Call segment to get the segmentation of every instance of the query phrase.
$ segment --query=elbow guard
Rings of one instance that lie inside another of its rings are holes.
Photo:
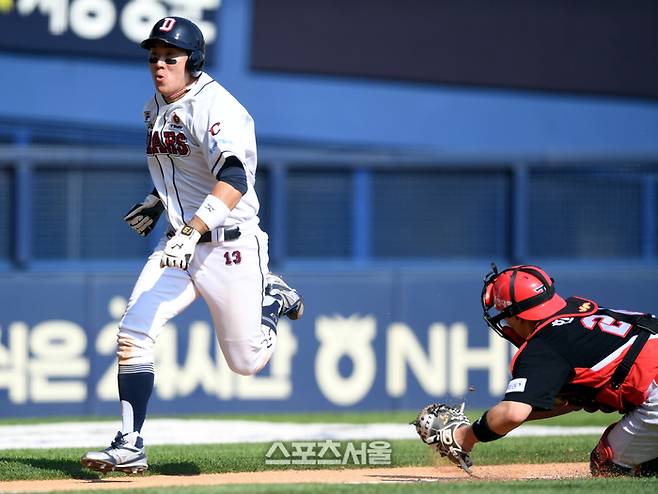
[[[243,195],[247,193],[248,187],[245,169],[241,161],[236,156],[229,156],[217,174],[216,177],[218,181],[222,181],[227,183],[237,190]]]

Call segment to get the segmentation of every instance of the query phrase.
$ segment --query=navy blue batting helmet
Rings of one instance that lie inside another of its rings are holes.
[[[146,49],[150,49],[153,44],[158,41],[186,50],[189,54],[189,58],[186,66],[187,70],[195,77],[200,75],[205,62],[205,41],[202,33],[198,26],[191,21],[185,18],[172,16],[163,18],[156,23],[152,29],[148,38],[141,42],[140,46]]]

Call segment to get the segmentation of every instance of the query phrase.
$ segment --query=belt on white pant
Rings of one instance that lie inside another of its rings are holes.
[[[229,229],[224,229],[223,236],[223,241],[230,241],[238,239],[242,235],[239,227]],[[198,243],[205,243],[213,241],[212,235],[213,231],[208,231],[201,235]],[[167,237],[170,238],[174,236],[175,232],[173,231],[167,232]]]

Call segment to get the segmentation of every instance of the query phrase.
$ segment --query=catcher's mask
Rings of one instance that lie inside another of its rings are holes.
[[[483,310],[483,316],[489,327],[501,336],[517,344],[519,338],[505,323],[505,319],[515,316],[526,320],[539,321],[548,318],[566,306],[566,301],[555,292],[554,281],[547,273],[537,266],[527,265],[514,266],[499,272],[496,265],[492,262],[492,271],[485,276],[481,299]],[[489,311],[495,311],[499,313],[493,314]]]
[[[139,43],[141,47],[148,50],[158,41],[186,50],[189,56],[186,67],[193,77],[198,77],[201,73],[205,63],[205,41],[202,33],[198,26],[191,21],[185,18],[172,16],[161,19],[154,25],[148,38]]]

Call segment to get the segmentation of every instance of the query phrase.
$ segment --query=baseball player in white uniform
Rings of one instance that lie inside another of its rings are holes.
[[[145,105],[144,118],[147,134],[148,167],[155,187],[142,203],[134,206],[124,218],[138,234],[145,236],[152,230],[162,212],[166,211],[170,229],[147,260],[132,293],[118,331],[119,393],[122,412],[122,427],[108,448],[98,452],[88,452],[80,460],[85,467],[102,472],[116,470],[128,473],[142,472],[148,468],[141,431],[154,381],[154,345],[165,324],[188,307],[199,296],[203,297],[210,311],[221,350],[230,368],[241,375],[254,375],[267,364],[276,346],[276,325],[281,315],[296,319],[303,315],[303,299],[279,277],[268,272],[268,236],[259,227],[259,203],[254,188],[257,160],[253,119],[241,104],[213,78],[204,72],[205,41],[198,27],[186,18],[168,17],[157,22],[141,46],[149,51],[149,66],[157,92]]]

